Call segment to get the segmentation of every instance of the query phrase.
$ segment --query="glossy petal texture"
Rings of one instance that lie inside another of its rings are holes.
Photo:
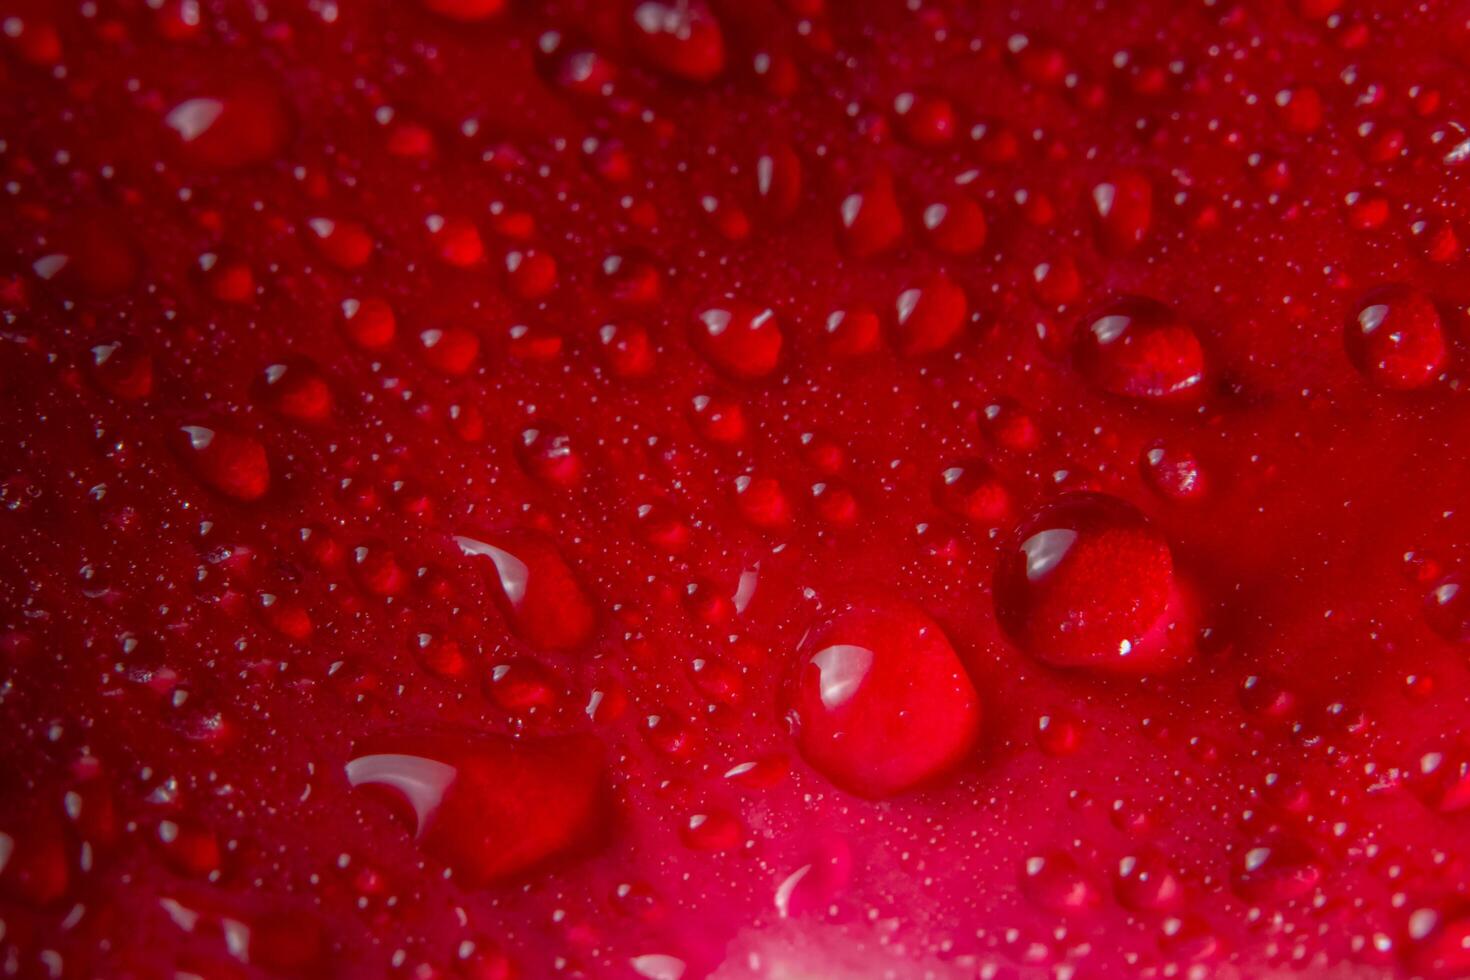
[[[1470,6],[1453,0],[8,0],[0,14],[0,976],[29,977],[319,977],[488,980],[1459,978],[1470,973],[1470,51]]]

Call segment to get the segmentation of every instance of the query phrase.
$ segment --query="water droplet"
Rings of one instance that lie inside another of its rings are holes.
[[[722,810],[706,810],[690,815],[681,829],[681,837],[686,846],[694,850],[712,852],[729,850],[740,846],[745,836],[745,829],[737,818]]]
[[[1136,913],[1165,911],[1178,907],[1183,897],[1182,886],[1167,861],[1152,850],[1124,856],[1118,863],[1115,881],[1115,890],[1121,904]]]
[[[772,530],[782,530],[792,525],[793,513],[789,497],[781,483],[772,477],[742,475],[734,481],[737,508],[743,519],[754,527]]]
[[[643,378],[653,373],[656,365],[656,356],[653,344],[646,330],[640,325],[633,323],[609,323],[600,328],[598,335],[604,361],[613,376],[625,379]]]
[[[1161,402],[1176,402],[1197,399],[1202,392],[1205,375],[1205,355],[1193,327],[1176,316],[1168,307],[1149,299],[1129,298],[1117,302],[1090,318],[1078,329],[1073,351],[1079,369],[1092,384],[1105,391],[1134,399]]]
[[[949,346],[963,332],[969,313],[968,299],[962,289],[940,271],[917,285],[901,291],[896,301],[897,345],[901,353],[908,357],[917,357],[937,352]]]
[[[1197,500],[1204,496],[1208,485],[1200,460],[1189,449],[1159,441],[1145,447],[1139,461],[1140,472],[1147,484],[1166,499],[1185,501]]]
[[[212,490],[237,501],[252,502],[262,498],[270,488],[271,475],[265,447],[252,436],[202,425],[187,425],[178,429],[173,444],[198,479]]]
[[[886,170],[877,170],[841,201],[839,211],[841,238],[844,248],[853,258],[862,259],[877,255],[893,247],[904,234],[904,221],[896,199],[892,175]]]
[[[140,274],[142,264],[139,251],[131,231],[119,216],[104,209],[92,209],[72,216],[57,232],[55,250],[34,260],[32,268],[39,278],[61,286],[78,288],[91,294],[104,295],[120,292],[133,284]]]
[[[941,507],[955,516],[985,527],[996,527],[1009,516],[1011,509],[1011,495],[993,467],[981,460],[971,459],[957,462],[942,469],[935,484],[935,498]]]
[[[589,843],[600,825],[603,808],[601,748],[597,740],[581,735],[519,741],[489,736],[382,736],[360,743],[345,770],[349,783],[356,788],[372,788],[405,808],[421,849],[450,866],[463,887],[473,887],[531,870],[550,858]]]
[[[696,315],[695,341],[703,354],[715,367],[730,377],[743,380],[756,380],[771,374],[779,364],[784,338],[774,311],[767,307],[737,302],[707,306]]]
[[[1065,915],[1084,913],[1096,908],[1101,902],[1101,894],[1092,880],[1071,855],[1061,851],[1053,851],[1030,857],[1024,862],[1021,886],[1028,899],[1044,910]]]
[[[881,605],[852,605],[817,627],[802,641],[792,694],[798,747],[809,764],[842,788],[865,797],[889,797],[940,777],[960,763],[971,751],[979,734],[980,702],[968,675],[940,627],[917,609],[898,602]]]
[[[152,393],[154,385],[153,359],[133,342],[114,342],[95,346],[90,351],[93,377],[99,387],[114,397],[128,401],[146,398]]]
[[[520,530],[498,533],[483,539],[460,536],[454,539],[465,556],[488,560],[494,571],[495,592],[516,632],[533,647],[546,650],[571,650],[586,646],[593,639],[596,623],[596,612],[591,600],[554,544],[536,532]]]
[[[392,309],[385,301],[374,297],[369,297],[362,299],[346,299],[341,304],[341,321],[344,332],[355,345],[366,350],[375,350],[384,347],[392,341],[396,332],[396,318]]]
[[[936,148],[945,146],[954,140],[958,126],[953,106],[945,97],[929,93],[903,92],[894,99],[894,112],[899,122],[899,128],[905,139],[914,145],[923,148]]]
[[[441,328],[431,328],[421,331],[417,339],[423,361],[434,370],[446,375],[455,376],[467,374],[476,363],[480,349],[480,339],[474,332],[460,327],[449,326]]]
[[[1192,617],[1176,577],[1168,542],[1131,505],[1100,493],[1067,494],[1029,518],[1002,551],[996,570],[995,606],[1002,628],[1023,650],[1050,664],[1125,673],[1146,673],[1170,668],[1191,658],[1194,651]]]
[[[932,245],[940,251],[950,255],[961,256],[973,254],[985,244],[988,228],[983,210],[970,196],[962,194],[952,194],[925,207],[922,213],[922,224]]]
[[[326,380],[314,367],[299,361],[295,363],[274,364],[267,367],[262,376],[262,387],[264,400],[271,410],[288,419],[307,424],[321,423],[331,417],[334,401],[331,389]]]
[[[305,222],[309,237],[317,252],[329,263],[338,269],[353,270],[363,267],[372,256],[375,246],[374,240],[365,227],[355,221],[337,220],[325,217],[315,217]]]
[[[1146,238],[1152,226],[1153,214],[1153,198],[1152,185],[1142,174],[1132,171],[1124,171],[1112,179],[1098,183],[1093,187],[1091,197],[1100,239],[1104,247],[1115,252],[1128,252],[1137,248]]]
[[[682,79],[697,82],[709,82],[723,73],[726,58],[723,32],[719,22],[703,0],[641,0],[632,10],[631,33],[635,47],[650,64]]]
[[[782,221],[791,217],[800,205],[803,169],[800,158],[787,143],[771,143],[758,154],[755,165],[756,192],[765,214],[773,221]]]
[[[1242,896],[1252,901],[1284,902],[1302,898],[1316,888],[1322,876],[1322,870],[1316,854],[1303,842],[1295,838],[1279,837],[1245,849],[1237,861],[1235,885]]]
[[[1437,309],[1429,297],[1413,287],[1397,285],[1375,288],[1361,299],[1346,323],[1344,335],[1348,356],[1357,369],[1375,386],[1389,390],[1409,390],[1423,388],[1433,383],[1444,369],[1449,355],[1448,344]]]
[[[289,137],[290,123],[287,111],[278,92],[258,81],[231,83],[218,94],[192,98],[179,103],[168,112],[164,121],[177,138],[180,156],[190,165],[210,170],[225,170],[268,163],[280,155]]]
[[[557,425],[542,421],[522,431],[516,445],[519,460],[526,470],[543,483],[565,489],[580,484],[584,474],[584,465],[569,435]]]
[[[881,341],[881,325],[877,314],[864,307],[854,307],[844,310],[833,311],[826,320],[824,327],[828,352],[839,358],[854,357],[869,353],[877,349]]]
[[[71,888],[71,874],[65,839],[55,822],[37,815],[27,822],[12,824],[0,831],[0,894],[35,907],[49,906],[61,901]]]

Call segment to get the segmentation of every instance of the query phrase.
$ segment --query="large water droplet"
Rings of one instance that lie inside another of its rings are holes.
[[[1048,663],[1130,673],[1144,673],[1169,668],[1192,657],[1194,648],[1192,614],[1177,581],[1168,542],[1134,508],[1118,499],[1099,494],[1067,494],[1029,519],[1002,551],[996,571],[995,600],[997,615],[1004,630],[1023,650]]]
[[[798,747],[809,763],[842,788],[866,797],[888,797],[939,777],[959,764],[970,752],[979,733],[980,702],[967,673],[940,627],[916,608],[897,602],[881,605],[852,605],[817,627],[802,642],[792,694]]]
[[[422,849],[450,866],[464,886],[471,887],[531,869],[551,857],[586,843],[600,828],[603,819],[601,745],[589,736],[569,736],[519,742],[491,736],[387,736],[364,741],[346,766],[346,777],[353,787],[369,787],[398,801],[412,818],[414,833]]]
[[[498,533],[483,539],[459,536],[454,539],[465,555],[488,560],[494,570],[495,592],[516,632],[532,646],[547,650],[570,650],[585,646],[594,637],[596,614],[592,601],[559,551],[550,540],[535,532],[522,530]]]

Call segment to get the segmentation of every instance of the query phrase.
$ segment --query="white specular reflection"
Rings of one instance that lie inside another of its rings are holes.
[[[732,601],[737,614],[743,614],[753,598],[757,587],[759,575],[759,563],[741,573]]]
[[[1373,304],[1362,309],[1358,315],[1358,322],[1362,331],[1366,335],[1374,333],[1388,317],[1389,307],[1384,304]]]
[[[487,543],[463,536],[456,536],[455,540],[463,554],[490,558],[496,567],[502,588],[508,601],[513,605],[517,605],[524,599],[529,575],[526,564],[510,553]]]
[[[1026,576],[1028,581],[1035,582],[1045,577],[1062,561],[1077,539],[1078,533],[1072,529],[1059,528],[1040,532],[1026,539],[1020,546],[1026,557]]]
[[[647,954],[631,958],[630,964],[635,973],[647,980],[681,980],[687,968],[684,961],[674,956],[666,954]]]
[[[445,794],[457,776],[457,769],[447,764],[418,756],[403,754],[373,754],[350,760],[345,768],[349,783],[354,787],[369,784],[385,786],[396,790],[402,794],[413,809],[416,817],[416,833],[422,833],[429,819],[443,801]]]
[[[177,132],[184,142],[190,142],[202,135],[211,128],[223,112],[225,106],[219,100],[208,98],[194,98],[181,103],[168,113],[165,119],[166,124]]]
[[[854,645],[833,645],[818,651],[810,661],[819,668],[820,699],[827,709],[835,709],[846,703],[856,692],[873,664],[874,654],[871,649]]]
[[[808,864],[799,868],[784,879],[775,891],[774,902],[780,916],[784,919],[790,917],[790,906],[793,893],[800,883],[812,869],[812,865]]]
[[[1131,322],[1131,318],[1123,315],[1109,315],[1098,318],[1090,327],[1099,345],[1108,345],[1122,335],[1127,329]]]

